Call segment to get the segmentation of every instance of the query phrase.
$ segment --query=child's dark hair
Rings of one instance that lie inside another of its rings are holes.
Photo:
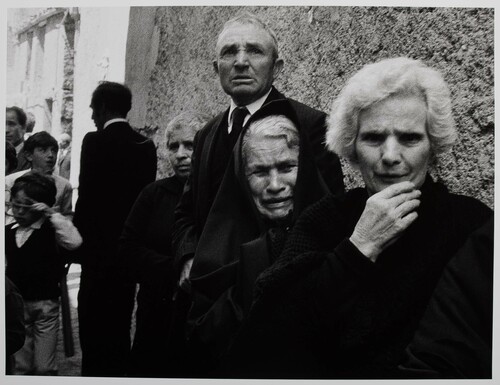
[[[44,149],[52,147],[58,152],[59,147],[56,139],[48,133],[44,131],[42,131],[32,135],[25,141],[23,149],[28,153],[33,154],[34,150],[38,147]]]
[[[50,176],[31,171],[16,179],[11,189],[11,199],[13,199],[18,192],[22,190],[30,198],[38,202],[46,203],[50,207],[54,206],[57,191],[54,179]]]

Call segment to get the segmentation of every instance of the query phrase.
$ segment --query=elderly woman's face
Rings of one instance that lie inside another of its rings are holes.
[[[259,135],[251,135],[247,145],[245,163],[245,171],[252,196],[258,210],[263,216],[273,220],[277,220],[285,217],[293,208],[293,203],[294,189],[297,177],[299,151],[298,147],[289,148],[285,138],[267,137]]]
[[[193,149],[193,142],[196,131],[190,127],[181,127],[173,130],[169,136],[167,145],[169,160],[176,175],[185,180],[189,175],[191,168],[191,160]]]
[[[393,184],[404,181],[412,181],[418,189],[423,184],[427,172],[431,151],[430,141],[426,128],[426,106],[423,100],[416,96],[408,95],[395,95],[381,101],[362,111],[359,118],[359,130],[355,144],[355,148],[358,164],[367,189],[370,195],[374,194]]]

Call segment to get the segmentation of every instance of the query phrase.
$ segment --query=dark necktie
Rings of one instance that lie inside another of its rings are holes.
[[[243,127],[243,123],[246,116],[249,112],[247,108],[245,107],[238,107],[233,111],[233,115],[232,128],[230,134],[229,132],[229,137],[232,143],[234,144],[239,136],[241,132]]]

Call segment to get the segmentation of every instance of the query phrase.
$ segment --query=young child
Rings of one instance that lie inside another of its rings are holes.
[[[71,220],[52,209],[55,201],[56,187],[52,177],[37,173],[27,173],[17,179],[11,189],[10,204],[15,222],[5,226],[5,247],[7,263],[6,274],[18,288],[24,300],[24,318],[26,330],[26,339],[23,347],[15,355],[15,374],[57,375],[57,367],[55,358],[59,323],[59,300],[60,292],[59,283],[63,270],[63,263],[59,249],[74,250],[82,244],[82,238]]]
[[[29,137],[24,144],[24,151],[29,162],[31,162],[31,169],[15,172],[5,177],[6,201],[9,201],[10,191],[15,181],[21,176],[30,171],[52,176],[56,186],[57,192],[56,194],[55,205],[60,213],[67,216],[72,214],[72,185],[67,179],[53,174],[56,163],[58,148],[57,140],[44,130]],[[12,223],[12,213],[7,210],[6,224]]]

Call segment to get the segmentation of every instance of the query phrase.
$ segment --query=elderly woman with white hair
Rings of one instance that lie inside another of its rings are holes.
[[[190,339],[190,361],[195,371],[191,375],[222,377],[226,375],[224,364],[228,353],[251,309],[256,278],[271,268],[281,253],[290,228],[303,210],[326,195],[328,190],[315,164],[306,133],[301,126],[291,104],[285,100],[276,100],[263,107],[250,118],[235,146],[232,156],[198,245],[189,279],[192,287],[193,303],[188,316],[188,327]]]
[[[433,180],[427,171],[435,156],[450,148],[456,136],[451,111],[450,93],[441,75],[421,62],[405,58],[394,58],[365,66],[350,79],[333,104],[327,136],[327,147],[347,159],[361,173],[365,187],[351,190],[341,199],[328,195],[304,211],[291,232],[284,251],[274,265],[257,279],[253,304],[240,339],[234,343],[228,368],[234,376],[269,378],[387,378],[402,375],[395,370],[403,358],[405,347],[409,344],[445,266],[471,233],[491,217],[492,211],[476,199],[450,193],[444,185]]]
[[[175,376],[180,370],[179,356],[181,348],[177,336],[172,336],[169,329],[175,308],[172,299],[179,276],[174,267],[174,254],[172,248],[172,233],[174,225],[174,210],[181,196],[184,184],[190,172],[194,138],[196,133],[210,120],[210,116],[202,113],[188,111],[175,116],[168,124],[165,131],[167,154],[173,172],[172,176],[158,180],[146,186],[138,197],[132,208],[124,225],[119,247],[121,261],[126,267],[133,279],[140,287],[137,297],[136,328],[127,375],[135,377],[156,377]],[[181,334],[181,330],[176,331]]]

